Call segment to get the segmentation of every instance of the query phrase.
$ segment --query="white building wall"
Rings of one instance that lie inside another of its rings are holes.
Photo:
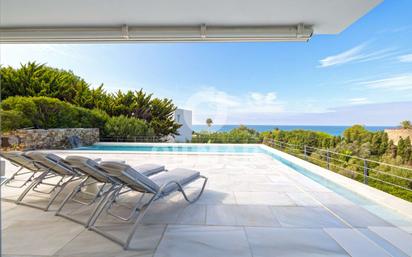
[[[177,109],[175,112],[174,119],[176,122],[182,125],[179,129],[178,131],[179,135],[175,136],[175,141],[178,142],[184,142],[191,141],[192,137],[192,112],[191,110]]]

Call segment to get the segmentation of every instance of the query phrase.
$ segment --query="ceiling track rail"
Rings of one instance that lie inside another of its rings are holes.
[[[127,42],[258,42],[295,41],[306,42],[313,36],[313,28],[308,25],[300,24],[288,26],[209,26],[203,24],[198,26],[130,26],[126,25],[102,27],[30,27],[26,28],[14,27],[0,27],[0,43],[60,43]]]

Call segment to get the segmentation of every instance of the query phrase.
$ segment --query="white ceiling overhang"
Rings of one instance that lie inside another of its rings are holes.
[[[313,34],[338,34],[384,0],[209,0],[205,1],[195,0],[29,0],[0,0],[0,42],[18,43],[25,42],[81,42],[168,41],[308,41]]]

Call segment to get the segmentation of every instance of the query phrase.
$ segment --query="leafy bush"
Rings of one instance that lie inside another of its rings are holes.
[[[105,123],[109,116],[100,110],[91,110],[74,106],[68,103],[59,100],[55,98],[43,97],[25,97],[17,96],[15,97],[9,97],[1,103],[2,113],[1,111],[2,130],[5,131],[22,128],[31,127],[39,129],[58,128],[74,128],[78,127],[91,128],[103,128]]]
[[[303,159],[303,145],[314,147],[321,150],[316,150],[313,148],[309,148],[306,159],[314,164],[328,168],[333,171],[356,180],[363,182],[365,178],[363,174],[365,165],[364,161],[356,157],[370,159],[365,163],[369,169],[368,184],[372,186],[407,200],[412,201],[412,193],[404,188],[412,189],[412,184],[410,181],[412,174],[406,170],[392,166],[378,163],[382,162],[398,166],[401,165],[412,166],[412,147],[410,138],[401,138],[396,146],[393,141],[388,139],[388,135],[383,131],[372,132],[359,125],[355,125],[343,131],[343,137],[337,136],[332,136],[324,133],[309,131],[298,130],[292,131],[283,131],[277,130],[261,133],[261,137],[265,139],[273,139],[297,146],[301,148],[291,148],[284,144],[283,146],[273,145],[273,147],[297,156]],[[328,159],[325,149],[329,149],[329,165],[326,164]],[[380,181],[386,181],[386,184]]]
[[[216,132],[212,133],[204,132],[196,133],[193,135],[192,142],[195,143],[260,143],[261,140],[257,131],[246,127],[242,125],[238,128],[235,128],[228,132]]]
[[[146,94],[143,90],[111,93],[107,93],[104,89],[102,85],[96,88],[93,88],[81,78],[70,71],[63,70],[50,67],[33,62],[29,62],[16,69],[12,67],[0,67],[0,73],[1,95],[4,99],[15,96],[29,96],[34,97],[43,96],[55,98],[73,105],[90,109],[96,108],[104,111],[110,116],[118,116],[122,115],[144,120],[151,125],[157,136],[177,135],[177,129],[181,126],[173,120],[173,115],[176,107],[170,99],[162,99],[156,98],[151,94]],[[62,117],[49,117],[51,124],[59,122]],[[51,106],[45,106],[48,110]],[[44,126],[44,124],[36,125],[37,126]]]
[[[407,120],[405,120],[401,122],[401,128],[406,129],[410,129],[412,128],[412,124],[411,121]]]
[[[93,93],[98,92],[98,90],[92,90],[89,85],[81,78],[75,75],[72,71],[68,71],[57,69],[33,62],[21,65],[17,70],[11,67],[3,67],[0,69],[1,89],[1,94],[4,100],[12,96],[47,96],[81,106],[91,105],[96,98]]]
[[[314,131],[302,130],[285,131],[277,129],[269,132],[265,132],[261,133],[261,137],[267,139],[272,139],[296,145],[306,145],[311,147],[328,148],[333,146],[341,140],[337,137],[334,137],[326,133]]]
[[[123,115],[121,115],[116,117],[112,117],[108,119],[105,125],[104,132],[105,136],[112,137],[131,138],[135,137],[148,136],[152,136],[154,135],[153,131],[147,124],[144,120],[133,118],[129,118]]]
[[[23,116],[21,112],[14,110],[7,110],[9,111],[0,110],[1,130],[1,131],[5,132],[6,131],[15,130],[20,128],[31,127],[32,124],[30,120]]]

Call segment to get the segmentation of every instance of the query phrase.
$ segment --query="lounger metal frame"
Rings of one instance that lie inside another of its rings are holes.
[[[62,165],[63,160],[56,162],[50,159],[46,155],[45,159],[50,162],[57,166],[67,171],[67,174],[64,175],[57,172],[52,168],[47,166],[43,163],[39,161],[31,159],[33,162],[39,169],[44,171],[40,176],[36,177],[33,181],[20,195],[14,203],[18,204],[41,209],[47,212],[55,200],[69,183],[73,182],[82,178],[83,176],[76,172],[72,169],[68,169],[67,165]],[[32,190],[39,193],[50,194],[55,193],[50,198],[46,206],[40,206],[35,204],[23,202],[24,197]],[[40,185],[45,185],[53,187],[49,191],[45,192],[37,189]],[[44,180],[57,177],[57,175],[61,177],[57,183],[53,183],[45,182]],[[31,157],[25,156],[29,159]]]
[[[71,166],[76,172],[81,173],[86,175],[86,178],[77,186],[73,190],[63,201],[58,209],[55,214],[57,216],[61,216],[70,220],[88,227],[94,216],[100,207],[105,201],[112,191],[113,191],[124,184],[121,181],[110,175],[106,172],[99,169],[86,162],[89,160],[84,160],[84,163],[81,163],[90,171],[85,171],[84,168],[74,165],[73,166],[70,162],[66,163]],[[87,221],[83,221],[75,218],[67,214],[64,214],[63,211],[64,206],[70,201],[74,201],[83,205],[89,206],[95,203],[99,197],[100,199],[91,213]],[[95,181],[94,183],[100,183],[102,184],[100,188],[96,193],[97,194],[92,194],[93,198],[90,202],[82,202],[75,199],[77,195],[81,193],[81,192],[86,193],[81,190],[93,183],[88,183],[86,182],[90,179]],[[100,159],[92,160],[88,159],[94,162],[102,160]],[[122,192],[122,194],[131,191],[131,190]],[[89,172],[93,170],[93,173]]]
[[[107,183],[102,183],[101,187],[96,193],[91,201],[87,202],[82,202],[75,199],[76,196],[81,192],[84,187],[88,186],[87,180],[91,177],[87,177],[78,185],[74,189],[63,201],[58,209],[55,214],[56,216],[60,216],[75,222],[83,225],[87,228],[92,220],[92,219],[102,204],[110,194],[118,185],[116,182],[111,184]],[[89,206],[96,203],[96,205],[86,221],[83,221],[75,218],[70,215],[63,213],[64,206],[70,201],[74,201],[83,205]],[[96,200],[100,198],[99,202]],[[109,187],[105,187],[109,185]]]
[[[136,203],[133,207],[128,217],[123,217],[116,215],[110,211],[113,205],[121,191],[121,190],[128,185],[121,185],[111,192],[106,201],[101,204],[89,225],[89,229],[94,231],[109,239],[110,240],[119,244],[126,250],[137,250],[130,247],[130,244],[136,231],[140,224],[140,222],[155,201],[177,191],[181,192],[185,200],[190,203],[194,203],[199,199],[203,192],[207,182],[207,177],[200,175],[196,179],[183,185],[176,181],[170,181],[161,186],[159,190],[155,191],[147,186],[137,181],[136,182],[140,187],[144,188],[144,191],[137,191],[143,194],[138,199]],[[110,233],[104,231],[96,226],[95,225],[97,221],[103,212],[103,211],[112,216],[118,218],[123,221],[129,221],[135,216],[135,220],[125,241],[117,237]],[[199,179],[203,179],[204,181],[198,194],[193,199],[189,199],[183,187],[188,184],[192,183]],[[142,200],[146,194],[154,194],[147,202],[142,204]],[[165,189],[174,183],[177,187],[176,189],[165,193]]]
[[[10,159],[6,156],[2,154],[1,157],[7,160],[13,165],[20,168],[14,173],[12,175],[10,178],[6,178],[5,180],[1,182],[1,185],[4,185],[8,187],[17,188],[21,188],[34,179],[36,173],[40,171],[39,167],[35,170],[34,170],[30,167],[29,167],[22,163],[19,163],[12,159]],[[27,179],[23,180],[17,180],[17,178],[15,177],[26,175],[32,173]],[[9,184],[13,181],[22,181],[22,183],[18,185],[15,185]],[[23,155],[21,155],[21,158],[26,158],[28,162],[32,162],[33,161],[29,159]],[[24,171],[25,169],[30,171]]]
[[[72,165],[71,166],[76,172],[81,173],[87,175],[73,190],[63,201],[54,215],[63,217],[75,222],[83,225],[86,227],[88,227],[92,219],[102,203],[106,200],[107,196],[118,186],[120,185],[120,182],[106,174],[105,172],[102,172],[91,166],[85,163],[84,165],[88,165],[88,168],[94,171],[106,179],[105,181],[99,180],[98,176],[92,176],[89,172],[85,172],[82,168]],[[81,220],[75,218],[67,214],[63,213],[64,206],[70,201],[74,201],[83,205],[89,206],[95,203],[99,197],[100,199],[91,213],[89,217],[85,222]],[[81,193],[83,188],[88,186],[93,183],[101,183],[101,186],[94,196],[91,201],[87,202],[83,202],[75,199],[78,194]],[[91,179],[95,181],[91,183],[86,183]]]

